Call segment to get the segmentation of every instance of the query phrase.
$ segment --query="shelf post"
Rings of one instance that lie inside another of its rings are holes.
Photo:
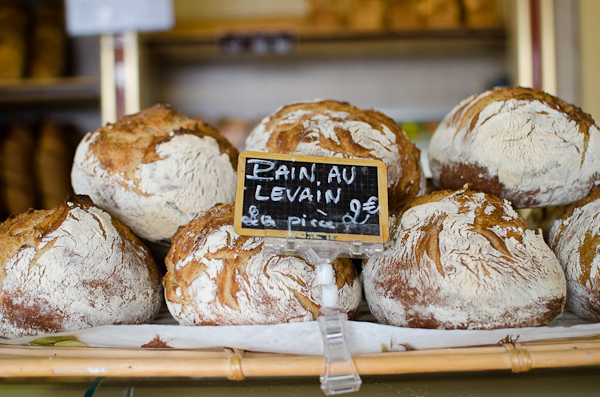
[[[138,36],[136,31],[126,31],[122,33],[106,34],[101,35],[101,58],[100,62],[101,70],[101,111],[102,125],[113,122],[128,114],[140,112],[139,52]]]

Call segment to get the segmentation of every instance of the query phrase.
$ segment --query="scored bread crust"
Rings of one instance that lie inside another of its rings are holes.
[[[198,212],[206,210],[219,203],[229,202],[234,199],[237,177],[237,150],[211,126],[201,120],[189,119],[167,105],[155,105],[136,114],[127,116],[94,132],[88,133],[78,146],[73,163],[71,178],[75,193],[89,195],[95,203],[129,226],[136,235],[151,241],[168,241],[180,226],[190,221]]]
[[[490,329],[535,326],[545,325],[562,313],[565,301],[566,287],[565,277],[555,256],[539,234],[527,228],[525,223],[505,200],[483,193],[464,190],[455,191],[441,191],[419,198],[397,218],[381,256],[366,261],[363,272],[365,295],[371,312],[382,323],[408,327],[448,329]]]
[[[163,279],[167,306],[175,319],[182,325],[221,325],[274,324],[287,322],[308,321],[316,319],[321,305],[321,288],[316,278],[316,266],[297,256],[285,256],[268,253],[263,250],[264,238],[241,236],[233,230],[233,203],[228,203],[214,208],[199,216],[187,225],[180,228],[172,240],[172,247],[165,260],[167,272]],[[336,284],[338,288],[338,305],[352,318],[358,309],[362,294],[361,282],[350,260],[346,258],[338,258],[333,263]]]
[[[328,157],[381,160],[387,166],[388,199],[390,211],[396,211],[425,190],[426,181],[420,163],[420,152],[393,120],[378,111],[372,110],[361,110],[347,103],[330,100],[309,102],[301,102],[282,107],[272,115],[264,118],[246,139],[246,150]]]
[[[86,196],[73,196],[62,204],[51,210],[28,211],[7,220],[0,227],[0,335],[7,337],[16,337],[81,329],[96,326],[114,324],[132,324],[148,322],[156,314],[162,301],[160,279],[157,268],[148,250],[125,226],[97,207]]]
[[[600,247],[600,189],[596,189],[591,195],[577,202],[571,206],[565,215],[554,223],[550,232],[550,244],[563,268],[567,279],[567,307],[579,316],[596,322],[600,321],[600,255],[598,254]]]
[[[467,182],[472,189],[487,192],[509,200],[515,208],[555,206],[569,204],[588,195],[600,182],[600,157],[595,155],[600,149],[600,130],[591,116],[580,109],[546,93],[522,87],[505,87],[493,89],[466,99],[453,109],[442,121],[431,139],[428,154],[434,184],[440,189],[459,189]]]

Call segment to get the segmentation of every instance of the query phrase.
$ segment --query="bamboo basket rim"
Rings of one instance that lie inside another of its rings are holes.
[[[94,377],[99,376],[124,378],[175,377],[213,377],[240,380],[251,377],[286,377],[319,376],[323,371],[324,359],[320,356],[309,356],[275,353],[254,352],[237,349],[109,348],[85,347],[54,347],[6,345],[0,344],[0,377],[38,378]],[[352,355],[359,375],[380,375],[507,370],[518,373],[536,369],[600,366],[600,338],[566,338],[562,339],[516,343],[508,342],[502,344],[470,347],[417,350]]]
[[[19,345],[4,343],[0,340],[0,378],[53,378],[57,379],[91,377],[138,378],[164,378],[207,377],[237,380],[254,377],[291,377],[318,376],[323,373],[324,361],[322,356],[250,351],[224,347],[207,348],[139,347],[71,347]],[[386,375],[455,372],[469,372],[495,370],[508,370],[519,373],[535,369],[600,366],[600,337],[582,336],[519,342],[508,338],[497,343],[477,346],[436,348],[376,353],[364,353],[351,355],[359,375]],[[161,307],[162,321],[170,316],[165,307]],[[363,303],[362,307],[363,321],[370,314]]]

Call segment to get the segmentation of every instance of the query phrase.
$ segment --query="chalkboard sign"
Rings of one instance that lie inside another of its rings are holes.
[[[234,225],[236,232],[242,235],[348,241],[357,241],[381,243],[388,239],[387,182],[386,167],[380,160],[347,159],[251,152],[242,152],[239,160]]]

